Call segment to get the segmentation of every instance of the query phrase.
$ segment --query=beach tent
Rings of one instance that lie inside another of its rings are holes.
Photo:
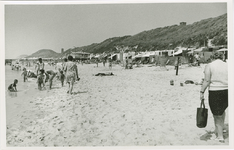
[[[223,52],[225,56],[225,59],[228,59],[228,52],[227,54],[228,49],[224,48],[216,51]]]

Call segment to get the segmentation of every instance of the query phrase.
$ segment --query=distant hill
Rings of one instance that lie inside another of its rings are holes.
[[[38,51],[34,53],[29,56],[26,57],[29,58],[36,57],[47,58],[56,58],[61,56],[61,54],[60,53],[56,53],[55,51],[48,49],[40,49],[42,50],[38,50]]]
[[[93,44],[81,47],[71,48],[65,51],[64,54],[68,54],[77,51],[81,51],[93,53],[114,52],[118,51],[121,49],[137,51],[143,51],[173,49],[179,46],[190,47],[188,46],[200,47],[208,44],[207,43],[208,39],[213,39],[212,43],[215,45],[227,45],[227,13],[218,17],[205,19],[188,25],[175,25],[157,28],[148,31],[144,31],[132,36],[115,37],[107,39],[100,43],[93,43]]]

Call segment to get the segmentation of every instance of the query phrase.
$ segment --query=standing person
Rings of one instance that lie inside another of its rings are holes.
[[[96,59],[96,64],[98,68],[98,59]]]
[[[104,58],[103,61],[103,66],[105,67],[106,60]]]
[[[197,53],[194,55],[197,65],[200,66],[200,55]]]
[[[39,70],[39,75],[38,73],[37,79],[38,89],[41,90],[42,90],[43,87],[45,90],[45,81],[46,77],[44,69],[40,69],[42,70]]]
[[[65,58],[63,59],[62,68],[63,73],[65,70],[65,66],[67,62],[67,58]]]
[[[223,54],[219,52],[215,52],[213,56],[213,58],[212,62],[207,65],[206,66],[204,72],[204,81],[201,87],[200,96],[201,101],[204,101],[204,93],[208,86],[209,94],[208,98],[209,102],[209,105],[214,118],[215,132],[214,130],[216,137],[215,141],[216,140],[220,142],[224,142],[223,132],[224,126],[225,115],[225,111],[228,106],[228,70],[227,63],[226,63],[222,61],[223,57]]]
[[[21,77],[23,75],[24,82],[26,82],[28,73],[26,69],[27,68],[23,68],[23,73],[22,71]]]
[[[73,62],[73,58],[72,56],[68,56],[68,63],[67,61],[65,65],[66,77],[66,82],[67,82],[69,86],[68,85],[68,89],[67,93],[72,94],[73,86],[76,79],[76,77],[78,81],[79,80],[78,71],[77,65]]]
[[[110,57],[109,62],[109,69],[112,69],[112,59]]]
[[[37,74],[37,76],[39,72],[42,68],[44,71],[44,66],[45,66],[43,61],[42,63],[42,58],[40,58],[39,57],[38,62],[36,66]]]
[[[125,69],[128,69],[128,57],[126,57],[125,60],[126,64],[125,65]]]
[[[58,71],[60,72],[60,77],[59,78],[61,82],[62,88],[64,85],[65,76],[62,70]]]

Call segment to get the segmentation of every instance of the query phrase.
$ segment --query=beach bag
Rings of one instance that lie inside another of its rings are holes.
[[[200,108],[197,108],[196,123],[197,127],[200,128],[205,128],[207,124],[208,113],[208,109],[206,108],[205,107],[204,100],[202,100],[200,106]]]

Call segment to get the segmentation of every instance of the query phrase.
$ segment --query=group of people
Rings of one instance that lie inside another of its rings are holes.
[[[56,71],[52,70],[45,70],[45,65],[42,60],[42,58],[39,58],[37,63],[35,67],[36,73],[36,74],[31,71],[30,71],[25,68],[23,68],[23,71],[21,75],[23,76],[23,80],[25,83],[28,79],[28,77],[32,77],[37,78],[37,81],[38,89],[41,90],[45,89],[45,85],[47,81],[49,84],[49,89],[51,89],[52,88],[53,80],[56,76],[57,78],[57,79],[61,81],[61,86],[64,86],[64,81],[66,80],[67,85],[68,83],[68,88],[67,93],[72,94],[74,82],[79,80],[80,79],[78,75],[78,68],[76,64],[76,63],[73,62],[73,58],[72,56],[68,56],[68,58],[65,58],[61,68],[57,68],[57,70]],[[17,92],[16,85],[19,82],[17,81],[19,80],[15,79],[13,84],[10,84],[8,88],[9,91],[12,92]]]
[[[203,104],[205,99],[204,94],[207,88],[209,93],[208,98],[210,108],[214,118],[215,131],[214,132],[215,136],[215,140],[220,142],[224,142],[224,138],[223,135],[224,129],[225,111],[228,106],[228,70],[227,63],[223,61],[223,53],[215,52],[213,56],[212,62],[206,65],[204,72],[204,79],[201,86],[200,95],[200,99]],[[36,71],[37,76],[38,90],[44,87],[46,81],[49,81],[49,86],[51,90],[53,78],[57,75],[63,86],[65,78],[68,85],[68,89],[67,93],[72,94],[73,86],[75,81],[80,79],[78,73],[78,69],[76,63],[73,62],[73,57],[68,55],[68,59],[65,58],[61,68],[58,69],[58,73],[52,70],[44,71],[44,64],[41,58],[39,58],[38,63],[36,67],[37,73]],[[10,84],[8,88],[9,91],[17,91],[16,85],[19,80],[15,79],[13,84]],[[24,81],[26,81],[26,72],[25,68],[23,73],[24,77]],[[128,63],[126,63],[127,68]]]

